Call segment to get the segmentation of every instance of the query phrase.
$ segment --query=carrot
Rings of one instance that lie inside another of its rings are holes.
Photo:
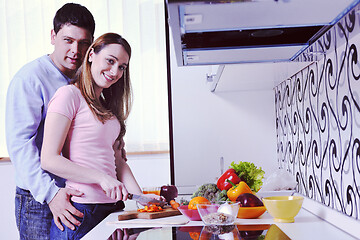
[[[170,204],[173,209],[179,209],[177,208],[181,205],[174,200],[172,200],[171,199]]]
[[[138,209],[137,211],[142,212],[156,212],[163,211],[163,209],[159,206],[153,205],[149,205],[151,206],[146,206],[142,209]]]

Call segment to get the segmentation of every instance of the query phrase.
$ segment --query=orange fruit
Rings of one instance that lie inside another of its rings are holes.
[[[210,204],[210,201],[204,197],[198,196],[199,197],[195,197],[189,202],[188,209],[191,209],[196,210],[197,208],[196,204]]]

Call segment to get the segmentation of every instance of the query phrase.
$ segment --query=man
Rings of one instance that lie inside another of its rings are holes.
[[[81,212],[74,208],[69,200],[71,195],[82,195],[78,191],[62,188],[64,181],[42,170],[40,166],[40,153],[42,144],[44,123],[48,102],[58,88],[69,83],[80,66],[87,49],[92,43],[95,26],[94,18],[88,9],[78,4],[68,3],[58,10],[53,20],[54,28],[51,33],[51,44],[55,46],[53,53],[41,57],[27,64],[19,70],[10,83],[7,94],[6,109],[6,136],[8,151],[12,162],[15,168],[16,184],[15,211],[17,225],[20,235],[20,239],[49,239],[49,232],[52,218],[61,231],[64,227],[62,223],[72,229],[81,224],[74,216],[83,217]]]

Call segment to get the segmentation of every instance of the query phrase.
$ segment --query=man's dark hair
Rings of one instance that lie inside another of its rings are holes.
[[[85,7],[79,4],[73,3],[67,3],[57,11],[55,16],[53,20],[54,29],[55,33],[59,33],[58,32],[65,24],[69,24],[86,29],[87,30],[92,34],[92,37],[94,35],[95,27],[95,22],[93,16],[89,10]]]

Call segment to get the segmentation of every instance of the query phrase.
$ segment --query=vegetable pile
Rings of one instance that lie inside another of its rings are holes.
[[[242,194],[247,193],[251,193],[259,191],[262,185],[265,172],[260,167],[258,168],[254,163],[246,162],[240,162],[238,163],[232,162],[228,170],[223,173],[219,178],[216,184],[214,183],[206,183],[202,185],[193,193],[192,198],[199,197],[203,197],[210,201],[215,203],[222,201],[236,201],[237,197]],[[188,204],[189,203],[183,202],[182,205]]]
[[[173,209],[177,209],[182,205],[188,205],[188,209],[196,210],[196,204],[203,203],[217,203],[223,201],[227,201],[240,202],[240,206],[247,207],[252,207],[261,206],[262,204],[261,200],[256,197],[253,193],[259,191],[262,186],[265,172],[260,167],[258,168],[254,163],[246,162],[240,162],[238,163],[232,162],[228,170],[223,173],[218,179],[216,183],[206,183],[200,186],[193,194],[190,202],[181,198],[179,203],[174,200],[177,195],[177,190],[175,186],[162,186],[162,193],[171,193],[168,200],[167,200]],[[148,209],[142,209],[137,211],[160,211],[163,209],[157,209],[152,208]]]

